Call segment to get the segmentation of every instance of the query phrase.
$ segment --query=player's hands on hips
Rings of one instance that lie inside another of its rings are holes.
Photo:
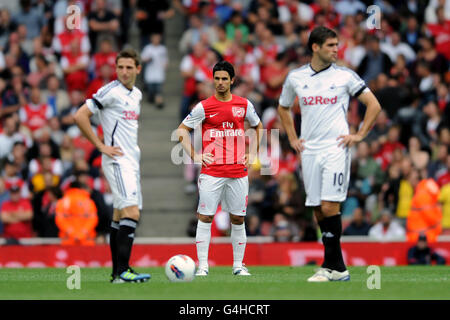
[[[300,153],[305,149],[304,142],[305,144],[305,139],[297,139],[294,141],[290,141],[290,144],[293,149],[298,153]]]
[[[202,154],[196,154],[194,157],[194,162],[197,163],[202,163],[202,166],[206,166],[214,162],[214,157],[212,153],[204,153]]]
[[[342,146],[347,147],[351,147],[357,143],[361,142],[363,139],[363,137],[357,134],[351,134],[347,135],[342,135],[337,138],[338,142],[339,140],[338,147]]]
[[[103,145],[103,146],[99,148],[99,151],[104,154],[115,160],[115,156],[122,156],[124,155],[120,147],[116,146],[109,146]]]

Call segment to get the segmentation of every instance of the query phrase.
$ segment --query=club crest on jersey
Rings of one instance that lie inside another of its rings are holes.
[[[234,117],[244,117],[245,115],[245,109],[241,107],[232,107],[232,112]]]
[[[302,105],[319,105],[332,104],[336,104],[337,102],[337,96],[330,98],[328,98],[320,96],[310,96],[308,97],[302,97]]]

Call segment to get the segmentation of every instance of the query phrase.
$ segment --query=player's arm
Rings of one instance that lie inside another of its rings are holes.
[[[75,122],[85,137],[102,153],[114,159],[115,156],[122,156],[123,154],[119,146],[106,146],[99,138],[94,132],[91,124],[90,119],[93,114],[89,109],[86,103],[78,109],[75,115]]]
[[[193,129],[187,126],[183,123],[181,123],[176,131],[177,136],[183,148],[188,154],[191,159],[196,163],[202,163],[203,166],[210,164],[214,161],[212,153],[197,154],[195,151],[191,141],[190,133]]]
[[[294,121],[292,117],[291,111],[289,107],[284,107],[286,106],[279,105],[278,108],[278,113],[282,124],[285,130],[289,140],[291,146],[296,152],[301,153],[304,149],[304,144],[305,140],[303,139],[299,139],[295,130]]]
[[[291,146],[297,153],[301,153],[305,149],[304,145],[305,139],[299,139],[295,130],[294,121],[292,116],[290,107],[292,106],[294,102],[296,97],[296,93],[292,84],[291,74],[288,75],[283,86],[279,101],[278,109],[278,113],[279,117],[288,137]]]
[[[338,146],[344,145],[345,146],[351,147],[355,144],[361,141],[366,137],[373,125],[378,115],[381,111],[381,107],[377,99],[373,93],[369,90],[364,92],[358,96],[358,100],[366,106],[366,110],[362,125],[356,134],[348,135],[342,135],[337,138],[341,142],[339,142]]]

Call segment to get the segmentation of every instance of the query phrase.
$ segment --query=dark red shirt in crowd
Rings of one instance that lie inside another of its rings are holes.
[[[22,221],[14,223],[5,223],[3,227],[4,228],[3,237],[8,238],[28,238],[33,236],[32,226],[31,219],[28,221]],[[9,200],[3,203],[1,209],[1,215],[14,215],[18,211],[31,211],[32,207],[30,201],[27,199],[20,199],[17,203]]]

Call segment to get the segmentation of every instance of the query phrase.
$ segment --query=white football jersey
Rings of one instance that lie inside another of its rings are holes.
[[[109,146],[119,146],[124,154],[124,157],[116,157],[117,161],[130,163],[133,167],[139,167],[140,155],[140,150],[138,144],[138,120],[141,108],[140,103],[142,99],[142,92],[135,86],[131,91],[123,85],[119,80],[115,80],[104,86],[97,91],[92,98],[86,101],[87,105],[91,112],[98,115],[103,129],[104,139],[104,143]],[[108,156],[104,156],[102,160],[108,162],[113,160]]]
[[[279,101],[280,105],[287,108],[292,106],[297,95],[298,97],[301,110],[301,138],[305,139],[305,153],[315,153],[331,147],[337,146],[338,142],[336,139],[341,135],[349,134],[349,128],[347,120],[347,114],[350,98],[352,96],[356,97],[369,90],[366,86],[364,81],[354,72],[348,68],[339,66],[332,64],[327,68],[317,72],[313,70],[309,63],[297,69],[292,70],[288,75],[285,81]]]

